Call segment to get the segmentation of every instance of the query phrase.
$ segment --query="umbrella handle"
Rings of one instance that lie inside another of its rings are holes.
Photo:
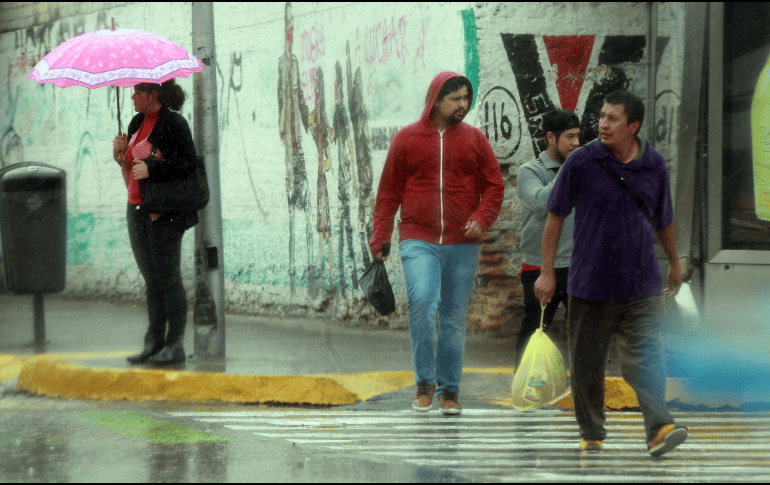
[[[119,129],[119,134],[122,134],[122,127],[120,115],[120,110],[119,93],[118,86],[114,86],[116,87],[116,92],[117,110],[117,114]]]

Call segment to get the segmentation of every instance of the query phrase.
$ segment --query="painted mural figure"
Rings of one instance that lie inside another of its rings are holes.
[[[20,138],[14,130],[14,120],[19,98],[19,87],[16,87],[16,95],[11,106],[9,118],[9,126],[0,138],[0,168],[22,162],[23,158],[23,145]],[[10,102],[10,94],[9,99]]]
[[[306,236],[307,240],[308,264],[312,262],[312,232],[308,211],[309,207],[309,190],[304,155],[301,144],[301,136],[297,124],[300,119],[307,132],[308,126],[308,110],[303,100],[299,79],[298,59],[292,53],[294,24],[291,9],[291,4],[287,1],[285,13],[286,36],[285,51],[279,60],[278,94],[279,116],[279,131],[285,147],[286,179],[286,186],[289,214],[289,266],[290,288],[293,293],[296,284],[295,243],[295,212],[299,209],[305,213]]]
[[[348,288],[345,272],[345,261],[355,262],[355,255],[353,244],[353,233],[351,221],[349,187],[352,178],[354,190],[358,188],[355,172],[351,166],[351,156],[354,152],[353,144],[350,135],[350,127],[344,104],[342,69],[338,60],[335,65],[336,74],[335,83],[335,108],[333,120],[333,128],[328,141],[338,144],[338,161],[339,165],[338,174],[339,224],[339,239],[338,268],[340,276],[340,283],[342,288]],[[357,286],[357,275],[354,268],[351,273],[352,289]],[[347,259],[344,253],[347,244]]]
[[[371,149],[369,145],[366,132],[368,128],[366,110],[363,97],[363,83],[360,66],[357,69],[353,78],[349,41],[346,45],[347,63],[348,103],[354,135],[355,157],[355,163],[358,170],[359,221],[359,232],[361,240],[364,267],[370,263],[367,244],[372,234],[372,212],[371,208],[372,176]]]
[[[19,163],[23,160],[23,146],[20,138],[16,133],[12,125],[3,135],[0,139],[0,168],[14,164]]]
[[[319,66],[316,71],[315,90],[315,110],[310,114],[309,122],[318,151],[317,205],[317,229],[319,236],[319,253],[320,263],[319,268],[323,269],[323,259],[324,255],[323,246],[325,241],[329,251],[329,262],[330,282],[334,286],[333,267],[333,255],[331,245],[331,227],[329,201],[326,173],[331,167],[331,161],[329,155],[328,125],[325,110],[323,71]]]

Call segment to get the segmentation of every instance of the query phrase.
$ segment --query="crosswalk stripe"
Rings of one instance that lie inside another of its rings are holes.
[[[438,416],[446,420],[458,420],[473,422],[493,422],[500,423],[502,419],[509,419],[517,422],[530,421],[541,423],[543,418],[547,418],[551,422],[575,422],[574,416],[561,414],[557,416],[512,414],[504,415],[497,417],[466,417],[464,411],[463,415],[450,417],[441,416],[438,411],[421,414],[410,412],[411,416],[404,417],[402,413],[384,414],[377,414],[376,418],[361,417],[362,413],[346,413],[350,418],[335,417],[335,415],[315,414],[302,416],[292,415],[292,419],[299,417],[305,418],[304,423],[308,419],[316,418],[328,421],[352,422],[365,420],[369,422],[376,420],[383,422],[395,422],[387,416],[398,417],[400,422],[409,422],[422,421]],[[252,422],[277,421],[275,416],[258,416],[254,413],[245,414],[241,413],[168,413],[177,417],[198,417],[198,420],[208,422],[223,422],[237,419],[243,422]],[[720,420],[730,423],[750,423],[755,426],[763,425],[770,426],[770,417],[744,417],[724,418]],[[714,418],[704,417],[682,416],[684,424],[697,423],[712,423]],[[608,416],[608,422],[613,421],[611,416]],[[640,420],[637,414],[634,420]]]
[[[605,476],[589,474],[585,477],[585,469],[575,469],[574,473],[567,474],[541,473],[525,475],[499,475],[501,476],[488,475],[481,477],[486,481],[518,482],[531,481],[562,482],[566,481],[575,482],[586,482],[590,483],[599,482],[609,482],[613,483],[628,482],[650,481],[649,475],[616,475],[614,474]],[[717,483],[729,483],[733,482],[738,478],[732,474],[726,475],[713,475],[710,473],[706,476],[700,476],[696,475],[687,478],[699,477],[702,480]],[[679,476],[660,476],[656,475],[654,479],[656,482],[673,483],[679,483],[683,478]],[[770,479],[770,475],[750,476],[752,482],[756,480],[760,483],[766,483]]]
[[[713,467],[708,469],[709,476],[715,473],[728,473],[734,475],[748,475],[743,467],[731,466]],[[585,468],[578,466],[573,462],[567,466],[557,468],[548,466],[555,472],[576,472],[585,471]],[[623,467],[623,472],[628,474],[632,473],[647,474],[656,467]],[[690,470],[667,467],[666,473],[672,475],[691,475]],[[419,460],[406,460],[408,463],[420,466],[436,466],[440,464],[437,463],[427,464],[423,461]],[[493,473],[498,470],[485,464],[484,467],[477,468],[476,471],[482,473]],[[770,474],[770,468],[763,468],[761,469],[752,469],[750,475],[754,475],[757,472]],[[515,464],[506,466],[515,467],[519,467]],[[442,463],[439,466],[446,467],[446,464]]]
[[[259,410],[233,411],[174,411],[166,413],[173,416],[184,416],[188,417],[221,415],[244,416],[251,416],[264,414],[287,415],[297,416],[302,415],[320,415],[329,416],[369,414],[381,416],[388,415],[420,415],[410,408],[386,411],[374,410],[338,410],[323,408],[296,409],[278,408],[259,408]],[[498,409],[474,409],[464,408],[462,416],[471,415],[501,415],[524,416],[573,416],[572,412],[561,409],[545,409],[541,408],[525,411],[518,411],[510,408]],[[718,414],[720,419],[725,418],[770,419],[770,412],[749,413],[745,412],[687,412],[671,410],[673,416],[713,419],[713,415]],[[641,416],[639,412],[617,411],[605,411],[606,416],[627,417]],[[434,402],[432,412],[439,413],[438,408]]]
[[[345,418],[318,416],[307,416],[302,420],[296,420],[296,416],[292,417],[295,421],[286,421],[286,419],[277,419],[273,416],[261,417],[219,417],[199,417],[198,421],[212,423],[234,421],[245,423],[282,423],[287,422],[312,423],[314,419],[323,420],[324,423],[343,423],[347,424],[364,423],[391,423],[395,422],[408,423],[420,423],[428,421],[435,421],[434,416],[402,417],[395,419],[391,417],[369,417],[361,416]],[[450,417],[441,416],[441,420],[446,422],[469,423],[507,423],[511,422],[519,424],[528,422],[542,424],[542,419],[524,419],[517,416],[502,418],[466,418],[462,416]],[[747,419],[730,419],[727,423],[750,423],[755,426],[770,426],[770,419],[766,420],[745,418]],[[561,423],[575,423],[575,417],[549,417],[548,422]],[[703,419],[686,419],[686,424],[709,423],[714,421]]]
[[[221,423],[236,430],[286,429],[293,430],[325,428],[338,430],[342,429],[369,430],[375,432],[384,428],[382,424],[349,424],[345,425],[317,423],[295,424],[269,423],[248,425],[230,424],[226,421]],[[387,426],[388,430],[441,431],[454,431],[463,432],[477,430],[485,427],[454,424],[436,423],[423,424],[397,425]],[[539,425],[531,428],[524,428],[516,426],[497,426],[484,431],[489,434],[509,434],[513,432],[518,434],[533,433],[541,434],[546,426],[541,422]],[[739,433],[741,436],[724,436],[719,439],[745,439],[748,435],[761,437],[770,435],[770,431],[758,429],[750,429],[743,427],[720,427],[720,433],[729,432]],[[620,425],[616,426],[610,425],[613,436],[616,434],[621,435],[638,432],[642,429],[642,423],[635,425]],[[577,424],[568,426],[547,426],[552,433],[570,433],[579,431]],[[704,428],[689,426],[690,435],[697,433],[707,435],[715,433],[711,427]]]
[[[590,460],[594,462],[603,460],[614,463],[618,459],[630,461],[640,460],[651,463],[647,454],[639,452],[639,447],[630,450],[606,448],[604,452],[593,454],[576,453],[578,442],[574,442],[568,450],[556,449],[547,455],[539,455],[530,461],[541,461],[546,466],[551,459]],[[767,455],[762,452],[742,452],[719,453],[719,457],[731,460],[745,459],[746,461],[769,462]],[[695,458],[685,453],[688,449],[683,447],[675,449],[676,455],[670,455],[677,457],[676,463],[718,463],[713,460],[704,460],[700,457]],[[512,457],[508,452],[497,453],[493,450],[482,452],[466,452],[462,453],[462,458],[485,458],[485,462],[489,455],[499,454],[503,457],[512,460],[521,456]],[[424,455],[436,455],[448,460],[447,455],[454,456],[446,451],[433,451]],[[395,453],[414,459],[414,453],[400,452]],[[502,457],[491,457],[493,459]]]
[[[513,433],[499,430],[478,433],[479,429],[469,429],[461,432],[454,436],[446,436],[443,429],[429,428],[419,428],[421,437],[415,439],[431,439],[438,437],[443,440],[459,440],[474,439],[478,437],[485,438],[492,440],[504,436],[517,436],[519,440],[548,440],[554,437],[579,436],[577,428],[565,431],[543,431],[532,434]],[[283,436],[325,436],[329,434],[337,433],[348,438],[365,439],[386,439],[390,436],[394,439],[402,439],[405,433],[390,433],[380,430],[369,430],[365,433],[353,433],[340,429],[331,429],[327,432],[311,433],[318,428],[309,429],[305,431],[298,429],[269,428],[254,426],[227,425],[226,428],[238,431],[261,431],[261,434],[278,437]],[[766,443],[770,442],[770,433],[749,432],[739,437],[709,437],[690,430],[688,440],[691,441],[696,438],[703,442],[753,442]],[[612,428],[611,442],[634,441],[639,440],[644,441],[644,434],[640,432],[615,433],[616,429]],[[387,429],[389,431],[406,429],[396,427]],[[355,431],[361,431],[367,428],[356,428]],[[432,434],[425,431],[436,430]],[[409,429],[414,430],[414,426]]]
[[[533,460],[509,459],[505,460],[497,459],[485,459],[482,464],[492,470],[498,467],[537,468],[543,467],[554,468],[570,468],[575,466],[575,460],[548,460],[542,464],[538,464]],[[420,458],[422,459],[409,458],[407,462],[420,466],[440,466],[450,468],[460,468],[468,465],[469,460],[433,459]],[[635,464],[641,469],[659,468],[659,464],[655,461],[651,461],[648,456],[637,453],[635,455],[640,457]],[[667,469],[689,469],[695,464],[694,460],[680,463],[675,462],[667,463]],[[764,469],[770,470],[770,466],[766,463],[762,464],[753,464],[743,465],[737,468],[742,469],[748,467],[753,470]],[[706,461],[699,463],[696,465],[712,469],[717,468],[727,468],[722,464]],[[612,460],[617,459],[613,454]]]
[[[443,417],[436,410],[421,415],[409,410],[386,411],[289,410],[232,411],[168,413],[236,431],[245,431],[265,439],[279,439],[295,444],[348,454],[352,452],[375,461],[394,462],[449,471],[475,480],[492,481],[540,481],[635,482],[651,479],[661,482],[738,480],[767,481],[770,476],[770,413],[672,413],[677,421],[689,428],[688,440],[663,460],[651,459],[647,453],[643,419],[640,413],[606,412],[609,435],[602,453],[589,454],[579,452],[579,429],[573,414],[559,410],[538,410],[524,413],[511,410],[464,410],[463,416]]]
[[[492,443],[514,442],[531,442],[534,437],[506,438],[494,438],[489,436],[508,436],[508,434],[499,433],[495,434],[487,433],[464,433],[457,436],[440,436],[440,441],[463,441],[472,442],[476,441]],[[417,438],[405,438],[403,433],[354,433],[339,431],[338,438],[352,440],[375,440],[386,441],[390,440],[423,442],[434,439],[430,436],[424,436]],[[336,432],[336,429],[329,432],[299,432],[293,431],[265,432],[256,432],[258,436],[281,438],[301,438],[305,439],[318,438],[325,438]],[[641,432],[627,437],[614,435],[610,443],[643,442],[645,437]],[[553,442],[564,438],[564,433],[548,432],[542,432],[537,435],[538,441]],[[768,444],[768,433],[758,436],[752,436],[740,439],[741,442],[751,443],[755,441],[759,444]],[[705,440],[700,438],[697,442],[710,443],[725,443],[722,439]],[[691,432],[688,437],[688,443],[699,437]],[[227,425],[227,429],[244,430],[241,428]],[[735,439],[730,441],[739,441]]]
[[[366,417],[336,418],[326,418],[319,416],[314,416],[301,420],[295,420],[289,421],[281,420],[277,420],[273,417],[268,418],[246,417],[237,418],[238,422],[251,423],[257,423],[261,422],[270,423],[278,423],[289,424],[294,423],[303,424],[319,422],[314,420],[318,419],[327,424],[350,424],[365,423],[369,424],[380,423],[391,423],[395,422],[408,423],[442,422],[447,423],[501,423],[500,418],[472,418],[468,419],[461,417],[443,418],[439,421],[430,416],[411,417],[394,419],[386,417],[382,418],[378,417],[374,418]],[[232,421],[232,418],[220,417],[212,418],[199,418],[198,420],[204,422],[225,422]],[[550,418],[548,422],[575,422],[575,418],[560,417],[558,418]],[[543,421],[537,420],[538,424]],[[522,420],[514,420],[518,422]],[[509,421],[501,421],[504,423]]]
[[[416,415],[415,411],[410,409],[390,411],[344,411],[309,409],[297,409],[290,412],[292,416],[310,415],[329,416],[355,416],[370,413],[376,413],[377,416],[391,416]],[[510,409],[463,409],[463,416],[489,415],[534,416],[565,416],[564,410],[537,410],[522,412],[515,411]],[[268,409],[257,412],[253,411],[205,411],[183,412],[168,412],[170,416],[185,417],[212,416],[254,416],[262,414],[287,414],[286,410],[282,410]],[[624,415],[628,413],[609,412],[608,415]],[[433,409],[432,413],[439,414],[438,409]]]
[[[572,440],[559,442],[512,444],[507,444],[503,446],[497,446],[489,453],[504,453],[508,451],[513,451],[535,449],[551,450],[560,447],[567,449],[575,449],[578,441]],[[400,450],[423,451],[432,445],[425,443],[418,445],[383,444],[370,445],[358,443],[355,448],[359,451],[367,449],[374,450],[383,450],[383,452],[392,454]],[[692,451],[696,450],[707,451],[718,451],[724,448],[723,444],[705,445],[696,445],[686,444],[682,446]],[[767,450],[769,446],[765,443],[756,445],[748,445],[732,444],[731,448],[736,451]],[[489,449],[489,446],[459,443],[451,445],[453,450],[466,450]],[[642,443],[613,443],[612,448],[641,449]],[[431,446],[440,450],[446,450],[446,444],[438,443]],[[349,449],[349,446],[339,446],[329,445],[325,448],[336,449]],[[609,448],[608,444],[605,449]]]

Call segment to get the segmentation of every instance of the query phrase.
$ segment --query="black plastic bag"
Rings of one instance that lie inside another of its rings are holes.
[[[391,313],[395,310],[395,297],[390,283],[387,274],[384,262],[374,256],[373,259],[367,267],[358,281],[359,286],[366,296],[369,301],[381,315],[385,316]],[[383,256],[388,256],[390,248],[389,242],[383,242]]]

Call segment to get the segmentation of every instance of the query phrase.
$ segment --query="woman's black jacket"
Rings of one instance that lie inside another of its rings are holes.
[[[146,159],[149,173],[149,180],[161,182],[165,182],[191,176],[196,168],[197,156],[191,132],[188,124],[183,116],[163,106],[160,110],[158,119],[147,140],[161,152],[163,159]],[[168,217],[174,220],[180,217],[186,230],[198,223],[197,210],[169,214]],[[145,113],[138,113],[130,122],[127,131],[129,141],[135,132],[139,130],[145,117]]]

